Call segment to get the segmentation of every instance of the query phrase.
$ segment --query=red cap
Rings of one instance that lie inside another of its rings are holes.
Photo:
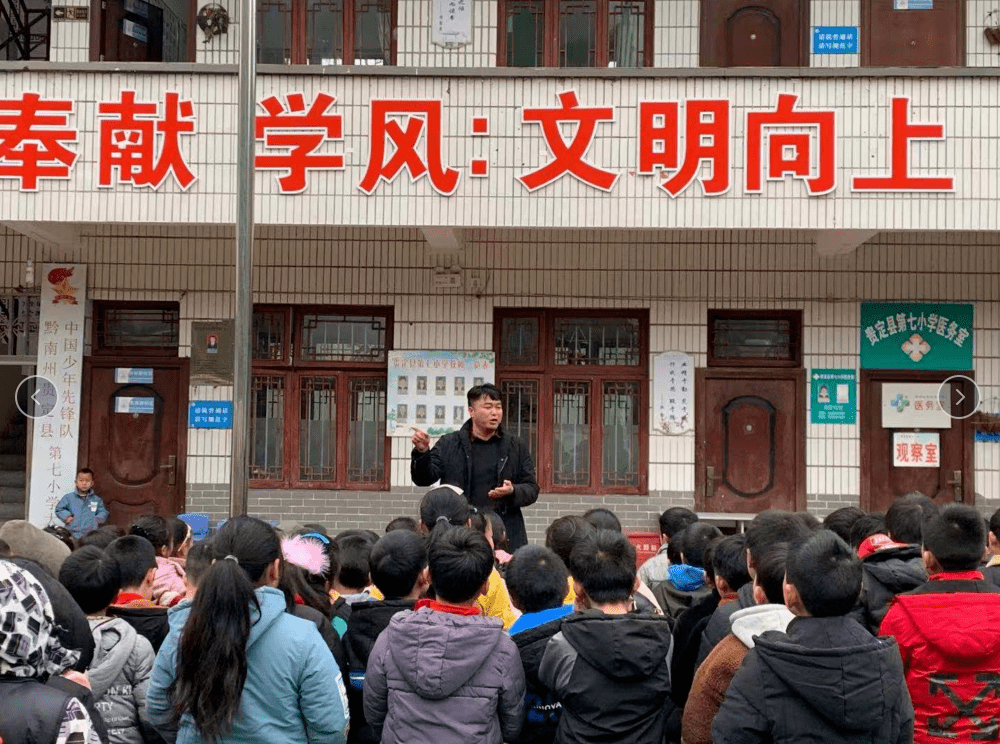
[[[888,535],[879,533],[870,536],[863,541],[858,548],[858,555],[861,560],[877,552],[888,549],[908,547],[907,545],[893,541]]]

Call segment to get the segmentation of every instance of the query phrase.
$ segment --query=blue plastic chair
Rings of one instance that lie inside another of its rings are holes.
[[[208,514],[204,513],[186,513],[178,515],[178,518],[188,524],[191,528],[194,541],[199,542],[205,539],[209,536],[209,531],[210,519]]]

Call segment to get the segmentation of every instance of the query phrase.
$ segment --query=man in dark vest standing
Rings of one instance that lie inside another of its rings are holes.
[[[505,523],[510,553],[527,543],[526,529],[521,509],[537,501],[539,490],[535,477],[533,461],[525,444],[518,438],[506,434],[501,425],[503,412],[500,392],[493,384],[488,383],[471,388],[467,394],[469,418],[459,431],[445,435],[431,449],[429,434],[416,428],[411,440],[414,448],[411,454],[411,479],[416,486],[427,487],[438,481],[461,488],[473,507],[498,513]]]

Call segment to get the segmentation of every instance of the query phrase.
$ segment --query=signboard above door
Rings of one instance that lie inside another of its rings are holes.
[[[893,429],[951,429],[953,419],[943,407],[941,401],[942,396],[947,401],[950,397],[950,383],[882,383],[882,427]]]
[[[861,367],[866,369],[947,370],[968,370],[973,368],[974,325],[972,304],[891,303],[861,303],[860,322]]]

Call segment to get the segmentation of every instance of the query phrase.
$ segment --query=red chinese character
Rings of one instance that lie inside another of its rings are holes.
[[[685,147],[683,163],[679,161],[679,105],[678,101],[639,102],[639,174],[653,174],[656,168],[678,171],[671,177],[658,183],[671,197],[676,197],[697,179],[701,184],[705,196],[717,196],[726,193],[730,186],[730,102],[726,100],[711,100],[694,99],[685,101]],[[711,176],[707,179],[699,175],[701,166],[706,163],[711,166]]]
[[[281,194],[301,193],[306,187],[307,172],[311,170],[344,170],[344,154],[320,154],[316,152],[325,142],[343,140],[341,115],[328,112],[335,102],[335,97],[319,92],[307,110],[304,95],[298,92],[285,95],[287,106],[275,95],[268,96],[260,104],[267,114],[255,117],[255,139],[263,141],[264,150],[281,150],[279,154],[263,154],[255,156],[255,168],[262,170],[279,170],[285,173],[276,178]]]
[[[896,462],[909,462],[909,446],[905,443],[900,443],[896,445]]]
[[[922,411],[924,407],[923,401],[919,400],[916,400],[914,404],[914,410],[917,411]]]
[[[929,464],[939,464],[937,449],[938,450],[937,444],[929,443],[924,446],[925,454],[925,463]]]
[[[823,195],[836,189],[836,118],[834,110],[794,110],[800,97],[796,94],[779,94],[775,110],[770,112],[752,112],[747,114],[746,154],[746,193],[762,193],[762,147],[767,149],[767,180],[778,181],[788,175],[804,181],[808,195]],[[797,131],[770,131],[765,135],[765,127],[769,130],[779,128],[793,128]],[[814,143],[818,143],[818,155],[813,152]]]
[[[910,457],[913,462],[919,463],[924,461],[923,450],[923,443],[912,443],[910,446]]]
[[[37,191],[39,179],[68,179],[79,154],[67,149],[66,144],[76,143],[78,139],[77,131],[68,125],[69,116],[75,111],[73,101],[62,99],[42,99],[38,93],[24,92],[19,99],[0,100],[0,178],[19,179],[21,191]]]
[[[371,103],[370,126],[369,130],[370,148],[367,168],[359,187],[365,194],[371,194],[381,181],[391,182],[406,168],[413,183],[427,175],[433,188],[442,195],[451,195],[457,188],[460,177],[459,171],[443,163],[442,100],[385,100],[373,99]],[[394,150],[386,161],[387,139],[392,143]],[[422,134],[424,141],[423,154],[417,150]],[[400,117],[405,120],[402,126],[397,119],[389,117]]]
[[[569,174],[581,181],[604,191],[610,191],[620,175],[598,167],[587,161],[585,157],[593,141],[598,122],[614,122],[614,107],[580,107],[576,91],[566,91],[557,95],[561,106],[552,108],[523,108],[521,119],[522,124],[538,123],[553,159],[541,167],[516,178],[531,192],[552,183],[564,175]],[[564,123],[571,124],[576,123],[576,127],[568,144],[559,126]]]
[[[911,123],[909,119],[910,115],[910,97],[893,97],[891,107],[890,160],[890,172],[889,176],[867,177],[854,177],[852,181],[852,190],[856,192],[872,191],[883,192],[954,192],[954,178],[950,176],[942,177],[920,177],[912,175],[910,171],[910,143],[915,140],[943,141],[945,137],[944,124]]]
[[[193,105],[190,100],[180,100],[180,93],[167,91],[161,115],[155,102],[137,103],[134,91],[124,90],[118,102],[102,102],[98,104],[98,117],[100,121],[99,187],[113,187],[116,169],[118,182],[158,189],[171,172],[182,190],[187,190],[196,180],[180,151],[180,135],[194,135],[195,125]],[[157,152],[157,139],[160,145]]]

